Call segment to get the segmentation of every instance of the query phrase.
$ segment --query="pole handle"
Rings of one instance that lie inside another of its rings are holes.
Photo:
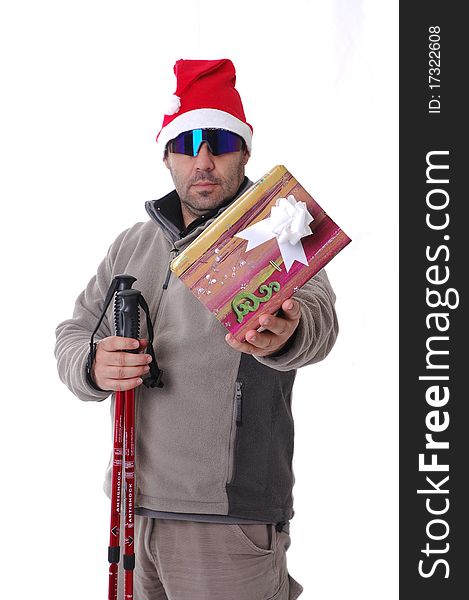
[[[116,292],[126,290],[131,288],[133,283],[136,281],[136,278],[130,275],[124,274],[114,276],[105,298],[102,312],[95,328],[91,335],[90,342],[90,350],[87,358],[86,367],[86,378],[90,386],[99,391],[103,391],[98,387],[96,386],[92,378],[91,373],[96,351],[96,343],[94,342],[94,338],[103,320],[108,307],[113,297]]]
[[[139,307],[140,291],[133,289],[125,289],[117,292],[115,297],[114,310],[114,318],[115,332],[116,336],[138,339],[140,328]]]
[[[115,275],[113,282],[117,283],[116,284],[116,291],[121,291],[126,290],[131,288],[133,284],[137,279],[130,275],[125,274]]]

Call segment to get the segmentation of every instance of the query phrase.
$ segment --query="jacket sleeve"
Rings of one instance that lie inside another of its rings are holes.
[[[286,371],[296,369],[322,360],[328,355],[334,344],[338,334],[338,323],[334,306],[335,302],[335,296],[324,268],[296,292],[293,296],[301,305],[301,314],[299,324],[293,335],[282,350],[277,354],[264,357],[253,355],[260,363],[280,371]]]
[[[99,266],[97,272],[76,300],[72,318],[61,322],[56,329],[56,337],[55,354],[59,376],[62,382],[80,399],[84,401],[102,401],[110,395],[111,391],[100,391],[89,384],[86,377],[86,362],[90,348],[89,344],[91,335],[103,310],[104,300],[112,279],[113,264],[115,255],[125,232],[122,233],[110,247],[106,257]],[[110,329],[108,320],[104,318],[95,337],[97,341],[113,334]]]

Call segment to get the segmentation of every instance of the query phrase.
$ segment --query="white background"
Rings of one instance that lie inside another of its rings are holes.
[[[0,126],[2,301],[2,393],[1,478],[2,598],[97,599],[107,598],[107,558],[109,503],[101,488],[110,448],[109,402],[82,404],[58,380],[53,352],[55,325],[71,315],[75,298],[89,280],[116,234],[146,217],[144,202],[170,192],[171,182],[154,143],[168,96],[174,92],[173,63],[179,58],[232,58],[237,70],[237,83],[249,122],[254,126],[253,153],[246,172],[254,181],[276,164],[285,164],[354,241],[326,269],[336,292],[341,332],[335,348],[324,362],[299,371],[295,388],[295,506],[289,562],[290,573],[306,587],[302,598],[379,600],[397,599],[397,301],[398,217],[397,194],[397,3],[381,0],[241,1],[234,3],[204,0],[162,4],[153,1],[18,1],[2,3],[0,11]]]

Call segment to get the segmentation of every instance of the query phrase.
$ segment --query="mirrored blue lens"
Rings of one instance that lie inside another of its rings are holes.
[[[219,129],[194,129],[180,134],[168,143],[168,149],[172,152],[192,156],[196,156],[203,142],[207,142],[212,154],[216,156],[222,154],[239,151],[243,146],[243,139],[238,135],[230,131]]]

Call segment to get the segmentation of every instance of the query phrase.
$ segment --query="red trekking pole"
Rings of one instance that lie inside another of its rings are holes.
[[[124,569],[124,596],[126,600],[133,600],[133,572],[135,565],[134,542],[134,509],[135,449],[134,412],[134,389],[116,393],[114,411],[114,437],[112,479],[110,541],[109,546],[108,559],[110,563],[109,574],[109,600],[117,600],[118,584],[118,565],[120,557],[120,536],[122,493],[122,484],[124,480],[125,514],[123,565]],[[139,339],[139,307],[141,294],[138,290],[129,289],[116,292],[114,314],[116,335],[126,337]]]
[[[123,562],[125,574],[124,580],[125,600],[133,600],[133,572],[135,565],[134,542],[135,461],[134,399],[134,389],[115,393],[114,415],[111,508],[110,537],[108,550],[109,574],[109,583],[108,600],[118,600],[118,566],[120,559],[120,542],[122,497],[125,497],[124,555]],[[137,280],[132,276],[123,274],[115,276],[104,299],[103,310],[90,339],[90,350],[86,366],[86,377],[90,386],[102,391],[96,387],[92,377],[92,369],[96,354],[96,344],[93,339],[97,333],[112,299],[115,295],[114,310],[115,335],[139,339],[139,306],[146,314],[146,325],[148,336],[147,352],[152,356],[149,375],[142,382],[148,388],[163,387],[162,377],[164,373],[158,366],[153,346],[153,326],[151,321],[149,307],[140,291],[131,289],[132,284]],[[137,348],[127,352],[138,352]]]

